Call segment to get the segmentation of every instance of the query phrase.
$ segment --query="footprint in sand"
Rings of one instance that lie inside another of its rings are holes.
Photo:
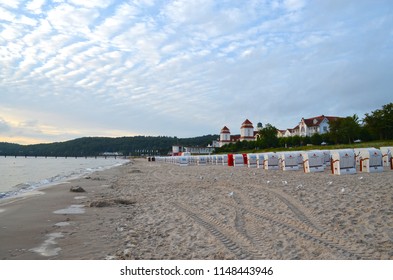
[[[58,232],[54,232],[46,235],[47,239],[38,247],[29,250],[31,251],[41,255],[45,257],[50,257],[58,255],[62,248],[58,247],[57,248],[57,243],[55,240],[58,238],[62,238],[63,234]]]
[[[52,213],[56,214],[81,214],[85,213],[84,205],[70,205],[68,208],[62,209],[57,210]]]

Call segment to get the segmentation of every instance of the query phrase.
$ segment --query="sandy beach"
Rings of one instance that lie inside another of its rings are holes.
[[[393,260],[393,171],[387,169],[382,173],[358,173],[354,175],[331,175],[329,169],[319,173],[306,174],[301,171],[276,171],[242,167],[237,168],[211,165],[182,167],[166,163],[150,162],[144,159],[134,159],[129,164],[92,174],[87,177],[71,181],[47,188],[21,199],[4,200],[0,202],[0,259],[92,259],[221,259],[270,259],[285,260],[300,259],[347,260],[358,259]],[[83,193],[70,192],[70,186],[80,186],[87,191]]]

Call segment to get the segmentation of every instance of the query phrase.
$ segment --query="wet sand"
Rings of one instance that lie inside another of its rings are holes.
[[[331,175],[329,170],[319,173],[306,174],[301,171],[277,171],[243,167],[211,166],[192,166],[182,167],[166,163],[148,162],[144,159],[135,159],[131,164],[95,173],[86,178],[82,178],[42,190],[43,194],[32,195],[20,200],[10,202],[0,201],[0,259],[227,259],[304,259],[347,260],[356,259],[393,259],[393,172],[387,169],[382,173],[358,173],[354,175]],[[87,193],[74,193],[69,191],[70,186],[82,186]]]

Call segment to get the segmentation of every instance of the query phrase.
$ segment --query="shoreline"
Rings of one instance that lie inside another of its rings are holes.
[[[86,213],[85,209],[88,207],[89,199],[102,192],[102,189],[108,187],[105,182],[110,184],[111,180],[119,174],[120,170],[131,163],[129,162],[122,165],[112,167],[73,178],[69,178],[65,181],[61,182],[55,182],[17,196],[3,198],[0,202],[0,259],[49,259],[56,258],[59,254],[61,248],[57,246],[57,240],[65,237],[61,232],[63,228],[74,223],[76,224],[84,219],[89,219],[90,213]],[[70,191],[71,186],[80,186],[86,190],[86,192],[78,193]],[[79,209],[79,212],[74,210]]]
[[[308,175],[300,171],[277,171],[243,167],[211,166],[181,166],[151,162],[144,159],[134,159],[128,164],[93,173],[88,177],[75,180],[45,189],[41,195],[28,197],[5,205],[0,202],[0,259],[70,259],[85,260],[113,259],[168,260],[178,259],[225,260],[258,259],[291,260],[295,259],[348,260],[362,259],[393,260],[393,173],[386,169],[381,173],[359,173],[352,175],[332,175],[329,170]],[[71,193],[69,187],[79,185],[87,191],[86,193]]]
[[[8,190],[4,190],[0,191],[0,203],[5,200],[32,195],[36,192],[38,192],[43,189],[74,180],[87,176],[92,173],[105,170],[126,164],[129,162],[129,159],[124,159],[124,163],[115,163],[111,165],[98,166],[90,168],[91,167],[86,167],[82,169],[69,170],[66,174],[55,174],[49,177],[40,179],[39,181],[27,182],[20,182],[13,186],[9,186]]]

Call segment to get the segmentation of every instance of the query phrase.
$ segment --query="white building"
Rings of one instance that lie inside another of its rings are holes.
[[[292,129],[288,129],[284,132],[279,130],[277,134],[278,137],[301,136],[301,137],[310,136],[314,135],[315,133],[322,134],[329,132],[329,123],[330,121],[339,119],[341,117],[327,116],[322,115],[311,118],[302,118],[298,125]]]
[[[228,126],[224,126],[221,130],[220,135],[219,147],[223,147],[222,146],[231,142],[231,137],[229,128],[226,127]]]
[[[252,123],[247,119],[242,123],[240,130],[240,141],[255,141],[254,127]]]
[[[220,132],[220,139],[219,143],[221,147],[227,144],[239,141],[253,141],[257,140],[258,130],[262,128],[262,124],[260,123],[257,124],[257,131],[254,131],[254,127],[252,123],[247,119],[241,124],[240,131],[240,135],[231,135],[229,128],[226,126],[223,127]]]

